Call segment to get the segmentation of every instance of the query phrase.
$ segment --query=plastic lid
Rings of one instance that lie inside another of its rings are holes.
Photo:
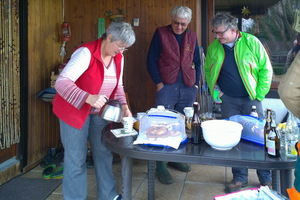
[[[158,105],[157,108],[158,111],[164,111],[165,109],[166,108],[162,105]]]

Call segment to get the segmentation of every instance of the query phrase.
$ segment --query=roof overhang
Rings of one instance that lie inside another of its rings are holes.
[[[265,13],[267,9],[273,6],[281,0],[215,0],[215,10],[216,12],[220,11],[224,11],[231,12],[232,15],[242,15],[242,10],[244,7],[248,9],[249,10],[251,15],[260,15]]]

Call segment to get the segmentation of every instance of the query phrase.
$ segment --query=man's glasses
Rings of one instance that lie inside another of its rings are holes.
[[[228,31],[229,28],[228,28],[222,32],[215,32],[213,29],[212,32],[214,35],[223,36],[223,34],[227,31]]]
[[[176,26],[182,25],[180,26],[185,27],[189,24],[185,23],[182,23],[174,21],[173,20],[173,24]]]

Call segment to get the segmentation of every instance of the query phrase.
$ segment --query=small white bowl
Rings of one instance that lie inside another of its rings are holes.
[[[241,135],[243,127],[242,125],[236,122],[225,120],[210,120],[202,122],[202,127],[204,140],[213,148],[219,150],[229,150],[231,149],[238,144],[241,138]]]

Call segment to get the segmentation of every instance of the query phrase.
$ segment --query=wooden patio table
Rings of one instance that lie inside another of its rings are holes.
[[[295,166],[296,160],[291,160],[280,157],[279,158],[275,158],[268,156],[264,149],[264,147],[248,141],[241,140],[238,145],[230,150],[225,151],[215,150],[203,140],[200,145],[195,145],[190,142],[184,143],[177,149],[163,147],[144,145],[132,145],[137,136],[128,136],[118,138],[109,130],[122,127],[122,124],[114,123],[110,123],[103,129],[102,136],[102,140],[107,148],[116,153],[121,155],[122,185],[122,199],[127,200],[132,200],[132,159],[148,160],[148,200],[154,200],[155,184],[155,161],[164,161],[190,163],[206,165],[234,167],[242,167],[252,169],[267,169],[272,170],[272,183],[273,189],[286,196],[287,196],[286,188],[292,188],[292,170]]]

